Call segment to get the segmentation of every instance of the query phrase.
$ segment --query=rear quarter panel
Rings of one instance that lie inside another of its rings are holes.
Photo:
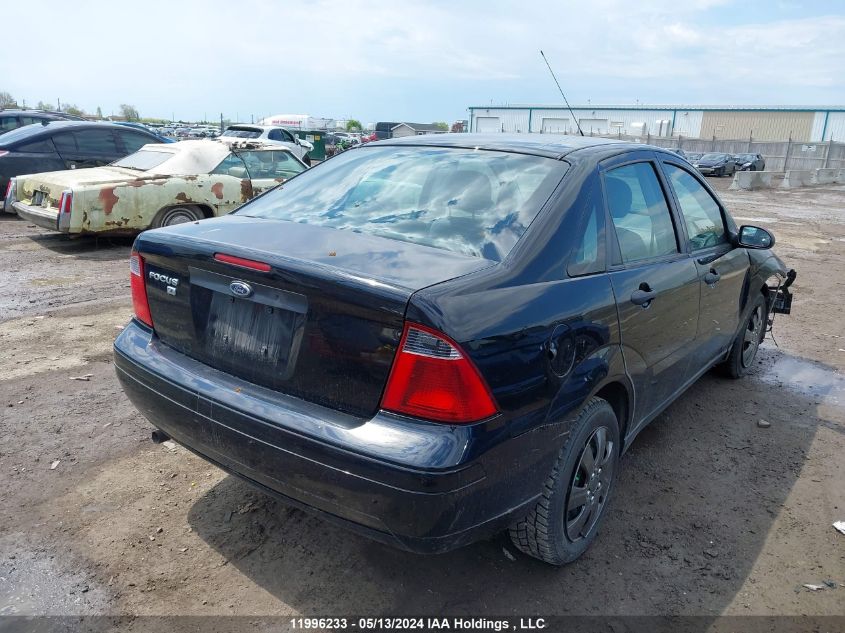
[[[74,196],[70,232],[81,233],[122,230],[143,230],[148,228],[159,210],[166,207],[192,205],[199,205],[210,209],[213,215],[224,215],[253,196],[250,182],[228,176],[201,175],[197,176],[164,177],[152,180],[146,179],[73,188]]]

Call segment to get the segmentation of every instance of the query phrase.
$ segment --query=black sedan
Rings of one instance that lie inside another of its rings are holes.
[[[57,120],[85,120],[81,117],[60,112],[41,110],[17,109],[8,109],[4,110],[0,110],[0,135],[23,126],[30,125],[36,123],[44,123]]]
[[[643,428],[712,366],[737,379],[750,369],[774,310],[788,313],[793,273],[772,253],[773,235],[753,226],[737,227],[719,198],[683,158],[660,148],[578,137],[449,134],[379,141],[331,158],[224,217],[141,233],[129,260],[135,317],[114,343],[117,376],[134,405],[155,425],[154,439],[172,438],[208,460],[287,502],[380,540],[418,552],[442,552],[507,529],[518,549],[555,565],[574,560],[593,542],[613,490],[621,455]]]
[[[724,153],[706,153],[692,163],[702,174],[718,176],[733,175],[736,170],[736,165],[732,155]]]
[[[78,168],[103,166],[134,152],[145,144],[161,142],[157,136],[147,131],[104,122],[58,121],[45,122],[24,126],[0,135],[0,191],[6,192],[11,178],[19,175]]]
[[[765,170],[765,160],[760,154],[748,153],[734,155],[734,163],[735,161],[737,171],[761,171]]]

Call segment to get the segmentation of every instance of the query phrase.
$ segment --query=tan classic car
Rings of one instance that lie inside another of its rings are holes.
[[[45,228],[73,234],[109,232],[131,232],[188,222],[225,214],[264,191],[304,171],[307,167],[287,149],[278,145],[241,141],[197,140],[168,144],[148,144],[133,154],[104,167],[52,172],[16,177],[7,192],[6,205],[23,218]]]

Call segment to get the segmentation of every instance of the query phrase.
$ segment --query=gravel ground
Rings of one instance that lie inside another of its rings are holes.
[[[361,615],[397,614],[538,615],[568,614],[703,615],[845,615],[845,536],[832,529],[833,520],[845,520],[845,325],[842,315],[845,274],[845,187],[794,191],[726,192],[728,179],[713,181],[740,222],[757,222],[777,234],[779,255],[799,271],[792,316],[779,318],[751,376],[739,382],[707,374],[643,432],[623,460],[621,476],[607,519],[595,545],[581,560],[558,570],[518,554],[502,536],[442,556],[416,556],[376,544],[276,502],[178,447],[171,449],[149,442],[151,427],[130,405],[118,385],[110,360],[111,341],[131,314],[128,285],[129,240],[66,239],[0,213],[0,521],[0,614]],[[815,592],[802,585],[831,583]]]

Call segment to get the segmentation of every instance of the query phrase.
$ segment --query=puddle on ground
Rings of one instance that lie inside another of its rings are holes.
[[[845,402],[845,377],[838,372],[822,365],[793,357],[784,355],[774,360],[771,366],[756,377],[768,383],[780,385],[788,389],[823,400],[827,404],[835,406],[842,406]]]

